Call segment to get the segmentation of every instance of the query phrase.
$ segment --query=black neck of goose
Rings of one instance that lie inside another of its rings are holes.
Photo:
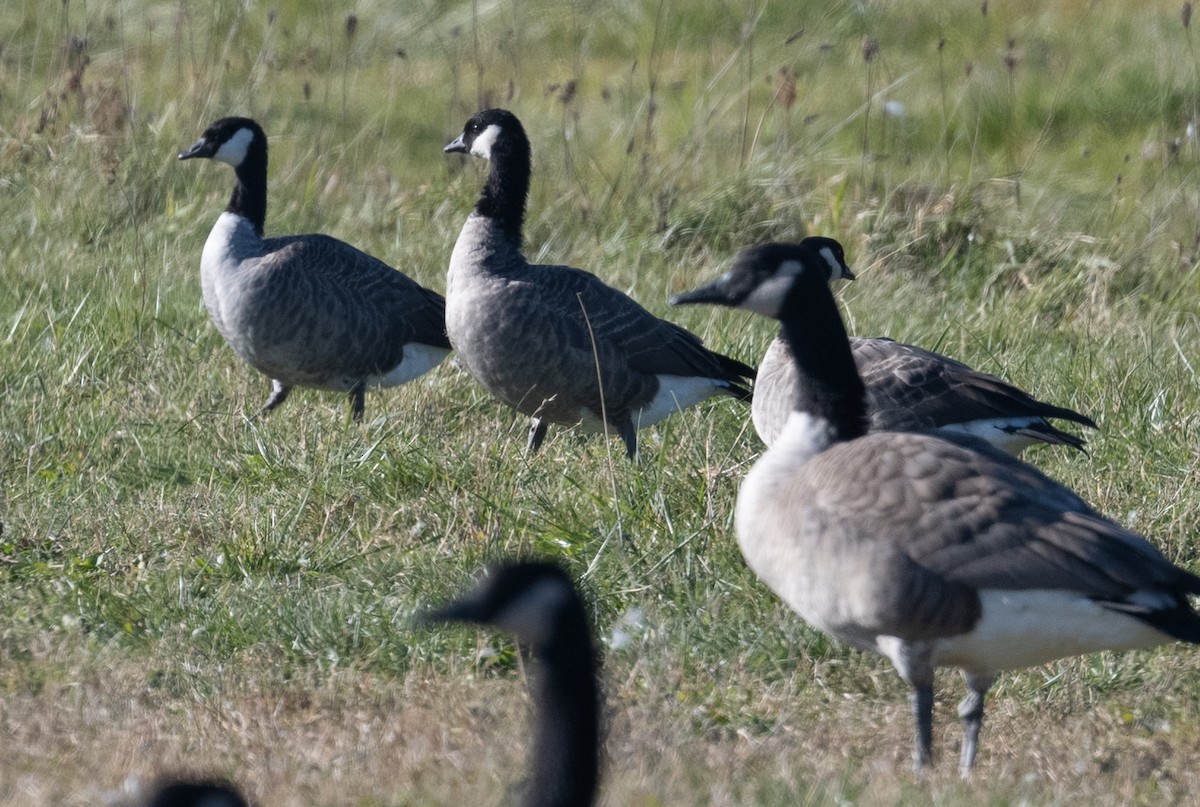
[[[489,159],[490,167],[488,176],[475,207],[477,214],[495,220],[518,248],[521,244],[523,223],[531,173],[531,152],[528,140],[523,135],[500,138],[493,145]]]
[[[784,306],[785,313],[781,318],[781,336],[789,344],[799,376],[798,395],[793,404],[796,410],[828,422],[832,427],[834,440],[840,442],[863,436],[867,431],[865,388],[854,361],[846,331],[827,283],[811,271],[803,274],[794,285]]]
[[[562,615],[550,643],[535,650],[539,667],[535,696],[536,710],[536,737],[531,751],[533,763],[523,802],[524,807],[588,807],[593,804],[598,781],[599,759],[599,701],[594,650],[590,638],[591,629],[581,604],[577,604]]]
[[[259,236],[263,236],[267,206],[267,146],[256,138],[251,145],[245,159],[235,169],[236,182],[227,207],[227,211],[244,217],[251,222]]]

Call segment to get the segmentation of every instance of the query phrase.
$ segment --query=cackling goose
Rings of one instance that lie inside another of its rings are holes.
[[[651,314],[629,297],[586,272],[571,267],[529,264],[521,251],[522,229],[531,171],[530,144],[518,119],[508,111],[490,108],[471,117],[460,136],[445,147],[446,152],[469,153],[491,161],[486,183],[456,242],[449,265],[447,288],[447,331],[461,361],[483,386],[509,406],[533,418],[526,449],[534,453],[544,439],[549,423],[580,424],[589,431],[611,429],[621,436],[631,459],[636,454],[638,429],[718,393],[750,398],[742,379],[752,378],[755,370],[743,363],[708,350],[694,334]]]
[[[933,676],[936,666],[957,666],[965,671],[968,693],[958,708],[965,728],[959,764],[964,775],[974,762],[986,694],[999,672],[1099,650],[1145,648],[1174,640],[1200,643],[1200,618],[1188,600],[1200,592],[1200,577],[1174,566],[1147,540],[1105,518],[1063,485],[971,434],[867,433],[866,396],[824,271],[826,261],[842,262],[841,251],[769,244],[743,252],[727,274],[708,286],[676,298],[676,303],[709,303],[747,309],[780,320],[799,380],[792,412],[782,433],[751,470],[739,489],[735,518],[736,535],[748,564],[767,585],[812,625],[857,647],[882,652],[914,690],[915,762],[920,767],[931,761]]]
[[[272,379],[272,393],[259,413],[270,412],[286,399],[294,385],[348,392],[355,421],[362,418],[365,387],[392,387],[416,378],[439,364],[451,348],[445,333],[443,299],[377,259],[324,234],[263,238],[267,201],[267,139],[261,127],[248,117],[218,119],[179,159],[208,158],[233,165],[236,181],[230,200],[208,237],[201,258],[201,281],[204,301],[214,325],[239,357]]]

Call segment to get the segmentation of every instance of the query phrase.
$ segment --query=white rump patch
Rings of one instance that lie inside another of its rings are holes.
[[[1079,593],[1057,590],[1000,591],[981,590],[982,615],[974,630],[967,634],[938,641],[935,653],[935,664],[960,666],[967,669],[996,671],[1034,666],[1061,658],[1105,650],[1142,649],[1173,641],[1171,637],[1132,617],[1102,606]]]
[[[365,385],[371,387],[389,387],[401,385],[424,374],[438,365],[450,352],[449,348],[438,347],[415,342],[410,342],[404,346],[404,357],[399,365],[380,375],[368,376],[364,381]]]
[[[501,132],[501,127],[497,124],[490,124],[483,132],[478,135],[472,143],[470,151],[473,155],[486,159],[490,159],[491,151],[495,143]]]
[[[256,135],[250,128],[241,128],[230,138],[218,148],[212,159],[226,163],[236,167],[242,163],[247,155],[249,147]]]

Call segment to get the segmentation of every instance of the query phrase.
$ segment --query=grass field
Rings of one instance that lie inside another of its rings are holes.
[[[755,362],[773,334],[767,323],[737,313],[668,309],[666,298],[720,272],[742,245],[819,233],[841,238],[859,279],[840,294],[852,333],[889,336],[943,351],[1098,420],[1088,456],[1038,449],[1027,457],[1193,570],[1200,570],[1200,267],[1200,55],[1180,2],[816,3],[617,0],[359,3],[336,11],[311,0],[194,3],[6,1],[0,15],[0,738],[0,805],[102,805],[162,771],[202,770],[234,777],[264,805],[503,804],[523,763],[524,663],[504,640],[462,629],[414,630],[412,615],[462,589],[486,562],[520,552],[558,556],[582,582],[602,640],[635,608],[645,615],[630,644],[604,654],[609,726],[604,804],[1186,804],[1200,791],[1200,680],[1193,648],[1090,656],[1003,677],[992,693],[977,772],[966,784],[956,778],[958,677],[940,677],[935,727],[939,763],[926,777],[910,773],[907,691],[885,661],[842,648],[802,624],[745,569],[730,530],[738,482],[761,449],[744,408],[727,400],[695,408],[643,434],[641,463],[626,463],[620,443],[555,429],[535,459],[523,457],[526,424],[449,363],[407,387],[368,394],[365,424],[349,425],[344,396],[300,390],[270,419],[248,420],[270,389],[223,344],[200,304],[199,251],[232,186],[228,167],[174,160],[213,119],[234,113],[258,117],[271,137],[269,234],[322,231],[349,241],[441,291],[452,244],[481,184],[483,165],[440,153],[480,105],[506,105],[523,119],[535,147],[526,254],[588,268],[731,355]]]

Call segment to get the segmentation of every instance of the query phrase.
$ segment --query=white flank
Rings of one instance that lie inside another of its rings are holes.
[[[935,664],[959,666],[971,670],[1004,670],[1039,665],[1056,659],[1108,649],[1116,650],[1146,648],[1171,641],[1171,637],[1130,616],[1103,607],[1078,593],[1057,590],[998,591],[981,590],[982,615],[974,630],[967,634],[938,641],[935,656]]]
[[[399,365],[381,375],[368,376],[363,382],[370,387],[389,387],[401,385],[422,375],[437,366],[450,352],[449,348],[438,347],[410,341],[404,348],[404,357]]]
[[[1018,418],[1001,418],[949,424],[939,427],[936,431],[967,434],[982,438],[998,448],[1015,455],[1025,448],[1039,441],[1024,434],[1009,432],[1032,426],[1042,421],[1037,417],[1020,417]]]
[[[658,422],[673,414],[708,398],[726,385],[708,378],[666,375],[658,375],[660,387],[654,399],[643,408],[633,414],[634,427],[642,428]]]

